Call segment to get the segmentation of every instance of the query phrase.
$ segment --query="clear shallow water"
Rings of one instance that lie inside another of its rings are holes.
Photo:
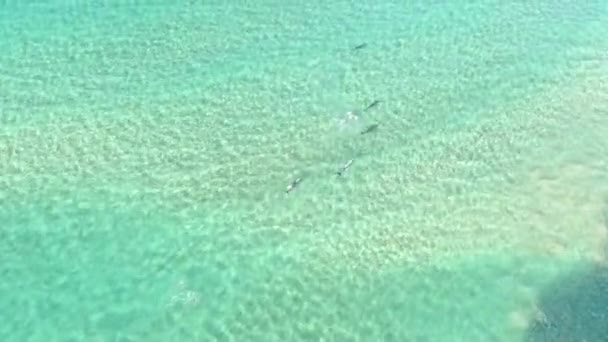
[[[608,7],[603,1],[514,4],[486,1],[470,5],[412,2],[407,5],[387,2],[280,3],[128,4],[85,5],[57,1],[27,5],[2,5],[0,55],[0,213],[1,231],[0,336],[3,341],[181,341],[188,340],[487,341],[604,340],[608,334],[602,320],[606,293],[607,197],[608,25]],[[361,125],[381,122],[376,133],[362,136],[337,124],[348,110],[361,110],[376,98],[383,103],[360,116]],[[306,177],[298,190],[285,197],[285,185],[300,174]],[[332,175],[350,157],[356,160],[343,179]],[[350,49],[364,41],[369,46],[354,53]]]

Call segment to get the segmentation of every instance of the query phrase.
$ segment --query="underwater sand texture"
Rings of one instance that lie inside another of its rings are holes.
[[[0,339],[9,341],[522,341],[543,316],[552,321],[551,293],[555,283],[606,264],[608,85],[606,4],[597,0],[576,5],[569,2],[447,4],[337,1],[277,6],[271,2],[79,5],[63,3],[11,5],[1,15],[3,40],[0,44],[0,216],[1,228]],[[338,124],[348,110],[361,112],[358,123]],[[285,187],[298,175],[305,179],[295,191],[286,196]],[[375,121],[381,124],[376,132],[361,136],[357,131]],[[356,161],[342,178],[334,174],[351,157]],[[368,112],[360,111],[377,98],[383,102]],[[363,41],[369,44],[354,54],[350,49]]]

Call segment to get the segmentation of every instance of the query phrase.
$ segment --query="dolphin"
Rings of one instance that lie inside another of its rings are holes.
[[[375,123],[374,123],[365,128],[360,134],[366,134],[374,131],[378,128],[379,124]]]
[[[366,111],[378,105],[382,101],[376,100],[375,100],[365,108],[364,111]]]
[[[367,43],[363,43],[361,44],[360,44],[356,46],[352,49],[353,51],[362,49],[366,47],[367,45]]]
[[[291,191],[295,190],[295,189],[303,179],[302,177],[298,177],[287,186],[286,193],[290,193]]]
[[[351,159],[347,161],[336,173],[338,177],[342,176],[345,171],[349,168],[350,168],[354,161],[354,159]]]

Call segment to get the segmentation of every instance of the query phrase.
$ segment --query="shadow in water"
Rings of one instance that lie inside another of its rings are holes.
[[[534,321],[527,332],[525,340],[530,342],[561,341],[567,341],[608,342],[608,266],[591,265],[558,280],[548,287],[541,293],[538,303],[538,312]]]

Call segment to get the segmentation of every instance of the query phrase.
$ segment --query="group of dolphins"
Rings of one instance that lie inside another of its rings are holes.
[[[336,173],[337,177],[341,177],[352,165],[354,163],[354,159],[349,159]],[[297,186],[303,181],[303,177],[299,177],[294,180],[287,186],[286,193],[288,194],[296,189]],[[374,123],[369,125],[359,133],[362,135],[370,133],[374,131],[379,127],[379,123]],[[362,111],[367,111],[380,104],[381,101],[375,100]],[[365,46],[367,44],[361,44],[354,48],[355,51]]]

